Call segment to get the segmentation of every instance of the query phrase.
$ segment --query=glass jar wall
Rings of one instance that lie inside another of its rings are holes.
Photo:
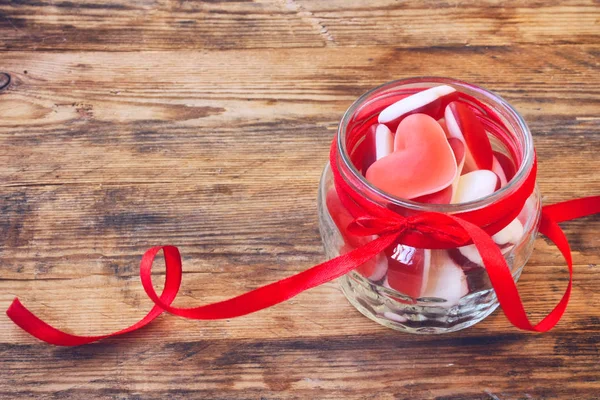
[[[511,106],[498,96],[481,88],[459,81],[443,78],[415,78],[388,83],[363,95],[348,109],[340,124],[336,143],[338,150],[337,166],[343,179],[352,185],[354,191],[374,202],[389,209],[413,212],[434,211],[453,214],[483,208],[510,194],[525,178],[533,166],[534,151],[530,132],[522,118]],[[464,204],[426,204],[395,198],[370,185],[361,174],[360,167],[354,164],[353,155],[361,140],[355,141],[350,149],[347,142],[349,131],[373,120],[384,105],[390,104],[401,95],[440,85],[448,85],[476,100],[481,105],[480,112],[494,151],[504,155],[519,167],[508,184],[488,197]],[[442,333],[456,331],[473,325],[493,312],[499,305],[479,254],[473,244],[446,250],[415,248],[402,244],[399,240],[372,259],[340,279],[343,291],[350,303],[366,316],[390,328],[415,333]],[[344,230],[353,217],[342,206],[333,183],[331,168],[327,164],[321,178],[318,201],[320,229],[326,255],[330,259],[359,247],[373,238],[352,236]],[[541,206],[539,193],[536,189],[520,211],[518,217],[493,237],[511,269],[514,279],[518,279],[531,253],[539,222]]]

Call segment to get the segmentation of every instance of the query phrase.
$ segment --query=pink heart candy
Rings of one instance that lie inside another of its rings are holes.
[[[402,120],[397,129],[394,141],[394,153],[375,161],[368,169],[366,175],[367,180],[380,189],[394,196],[406,199],[411,199],[440,191],[450,185],[456,177],[457,171],[457,166],[453,151],[447,140],[444,132],[436,120],[426,114],[412,114]]]
[[[415,197],[414,201],[431,204],[449,204],[456,191],[461,172],[463,168],[464,164],[466,147],[462,141],[457,138],[448,138],[448,142],[453,151],[457,164],[457,173],[451,185],[437,192],[416,198]],[[443,128],[444,126],[438,121]]]

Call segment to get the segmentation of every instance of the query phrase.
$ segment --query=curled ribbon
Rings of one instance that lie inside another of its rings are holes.
[[[434,248],[451,248],[473,243],[480,254],[500,304],[510,322],[520,329],[539,332],[548,331],[556,325],[565,311],[571,293],[572,283],[572,260],[569,244],[558,223],[600,212],[600,196],[577,199],[543,207],[539,231],[555,243],[567,262],[569,274],[569,281],[565,292],[560,301],[542,321],[534,326],[528,319],[509,267],[491,236],[515,218],[534,189],[536,168],[535,161],[532,170],[522,185],[506,197],[486,208],[456,215],[450,215],[434,212],[424,212],[406,217],[368,201],[358,194],[340,174],[337,164],[337,150],[334,141],[330,156],[330,162],[338,195],[343,204],[355,218],[348,228],[351,234],[363,236],[378,234],[379,237],[354,250],[294,275],[227,300],[193,308],[179,308],[171,305],[179,290],[182,277],[182,266],[180,253],[175,246],[160,246],[149,249],[141,259],[140,276],[144,290],[155,305],[148,314],[134,325],[110,334],[98,336],[80,336],[67,333],[53,327],[40,319],[30,311],[16,298],[7,310],[8,318],[32,336],[51,344],[63,346],[76,346],[131,332],[146,326],[164,311],[186,318],[203,320],[226,319],[249,314],[285,301],[304,291],[335,279],[355,269],[391,245],[399,242],[413,247]],[[151,271],[154,258],[162,249],[166,267],[166,279],[162,294],[157,294],[153,287]]]

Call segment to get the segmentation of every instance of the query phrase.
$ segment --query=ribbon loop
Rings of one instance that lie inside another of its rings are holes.
[[[360,216],[352,221],[347,228],[347,232],[352,235],[359,236],[364,236],[377,235],[389,233],[402,233],[403,231],[412,227],[408,219],[400,216],[395,216],[392,218],[385,218],[369,216]]]
[[[445,249],[463,246],[471,242],[471,238],[468,233],[461,225],[456,222],[456,218],[449,215],[435,212],[424,212],[412,217],[414,229],[421,233],[430,240],[435,241],[434,246],[424,247],[425,248],[441,248]]]
[[[143,328],[165,311],[157,301],[148,314],[135,324],[116,332],[104,335],[94,336],[85,336],[73,335],[62,331],[46,323],[26,308],[16,297],[6,312],[7,316],[18,326],[31,335],[50,344],[61,346],[74,346],[86,344],[110,337],[122,335]],[[167,272],[163,292],[157,298],[161,305],[170,305],[175,298],[180,288],[182,270],[181,259],[178,248],[172,246],[159,246],[147,250],[142,260],[142,267],[145,260],[153,260],[160,250],[164,251]]]

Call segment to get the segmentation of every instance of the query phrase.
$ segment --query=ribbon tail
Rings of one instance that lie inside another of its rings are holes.
[[[388,233],[346,254],[320,264],[300,273],[227,300],[194,308],[177,308],[171,306],[179,290],[182,277],[181,257],[177,248],[173,246],[153,247],[144,254],[140,267],[140,276],[144,289],[155,305],[145,317],[129,327],[110,334],[98,336],[81,336],[69,334],[46,323],[30,311],[16,298],[6,312],[12,321],[29,334],[48,343],[61,346],[76,346],[138,330],[151,322],[164,311],[187,318],[196,319],[225,319],[249,314],[285,301],[304,291],[335,279],[358,267],[392,244],[403,233]],[[600,195],[555,204],[543,208],[540,231],[556,244],[566,260],[569,272],[569,282],[562,298],[558,304],[541,322],[534,326],[529,322],[510,270],[502,254],[489,235],[479,227],[460,218],[449,216],[469,234],[481,255],[500,304],[511,323],[521,329],[540,332],[548,331],[556,325],[566,309],[572,288],[572,258],[568,242],[558,223],[600,212]],[[151,268],[156,255],[162,250],[165,256],[166,278],[162,294],[158,295],[152,285]]]
[[[580,198],[557,203],[543,207],[543,211],[546,215],[546,217],[551,219],[558,223],[596,214],[600,212],[600,196],[592,196],[588,197]]]
[[[182,275],[182,266],[180,254],[177,248],[173,246],[152,247],[143,255],[140,267],[140,275],[144,289],[155,305],[144,318],[127,328],[113,333],[97,336],[83,336],[73,335],[55,328],[42,320],[26,308],[19,300],[15,299],[7,311],[8,317],[22,329],[31,335],[50,344],[62,346],[77,346],[128,333],[144,327],[165,311],[187,318],[196,319],[225,319],[248,314],[274,305],[291,298],[304,291],[337,278],[358,267],[388,247],[400,234],[384,235],[348,253],[318,265],[300,273],[227,300],[195,308],[178,308],[170,306],[179,291]],[[151,268],[156,256],[160,250],[164,250],[166,273],[165,285],[160,297],[155,291],[152,283]]]
[[[227,319],[245,315],[267,308],[287,300],[307,290],[335,279],[353,270],[375,256],[389,246],[396,240],[400,233],[383,235],[359,248],[313,267],[297,274],[251,291],[230,299],[206,305],[192,308],[180,308],[174,307],[159,298],[153,288],[151,272],[153,258],[143,258],[140,271],[143,287],[147,294],[155,303],[159,307],[171,313],[185,318],[201,320]]]
[[[50,325],[42,320],[25,307],[16,297],[6,312],[7,316],[17,325],[26,332],[35,337],[47,343],[60,346],[76,346],[91,343],[99,340],[124,334],[137,330],[147,325],[163,313],[163,309],[159,306],[155,305],[146,316],[136,323],[124,329],[109,334],[97,336],[82,336],[70,334],[60,330]],[[150,248],[143,256],[154,258],[158,252],[162,249],[165,254],[165,263],[167,267],[166,279],[163,291],[160,296],[161,302],[171,305],[179,290],[182,272],[180,255],[178,249],[173,246],[163,246]]]
[[[50,344],[61,346],[75,346],[90,343],[104,338],[107,336],[79,336],[70,334],[53,327],[42,320],[30,311],[22,304],[18,298],[15,298],[6,312],[7,316],[17,325],[26,332],[35,337]]]
[[[558,323],[565,311],[572,291],[573,267],[570,247],[567,238],[557,222],[565,221],[593,214],[600,212],[600,196],[591,197],[573,200],[548,206],[542,209],[540,232],[549,238],[558,248],[562,254],[567,264],[569,275],[569,280],[566,290],[558,304],[538,324],[534,325],[529,321],[510,269],[500,251],[488,234],[477,226],[459,218],[451,217],[468,232],[481,255],[499,302],[506,316],[513,325],[521,329],[538,332],[545,332],[551,329]]]

